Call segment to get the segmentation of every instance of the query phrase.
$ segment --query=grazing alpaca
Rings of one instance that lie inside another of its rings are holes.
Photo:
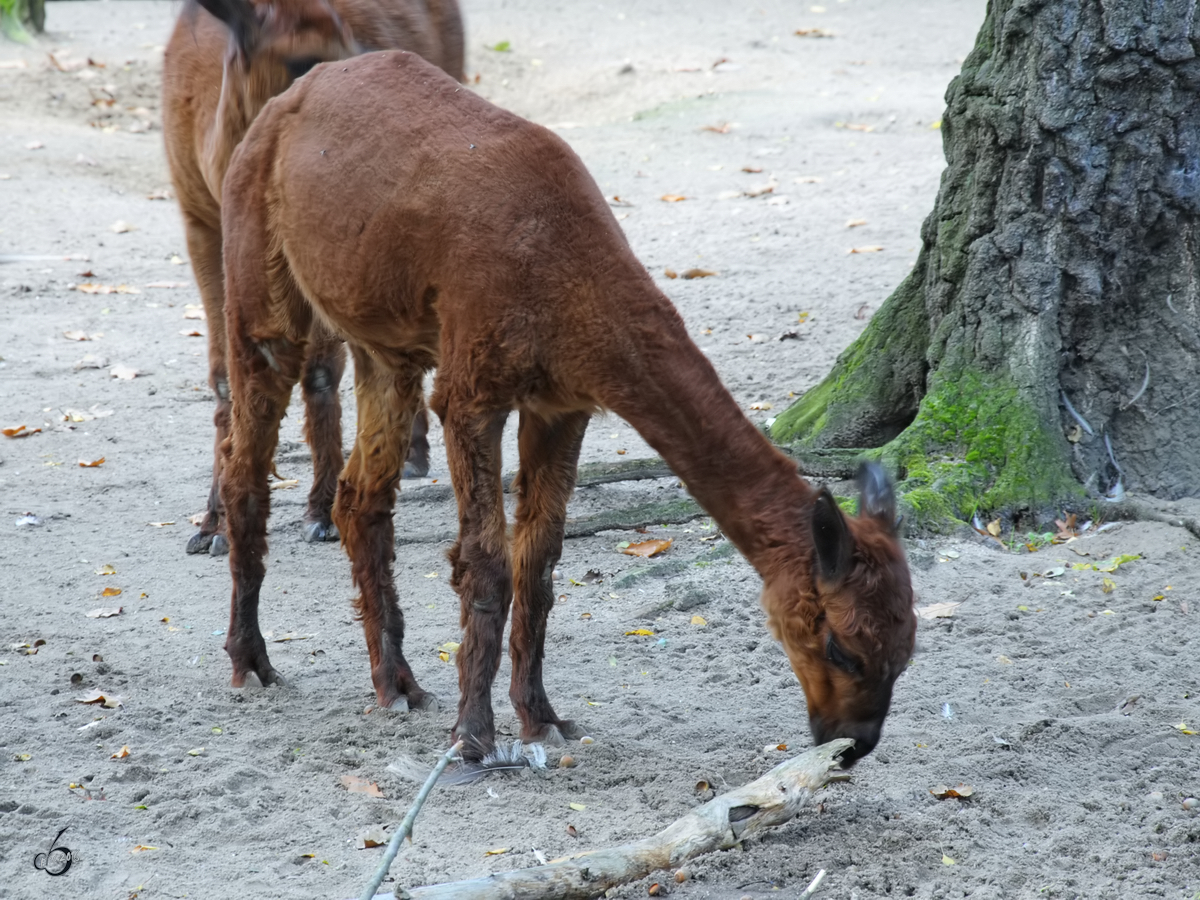
[[[861,514],[847,519],[827,491],[813,489],[743,414],[687,331],[679,315],[632,253],[607,204],[579,158],[554,134],[486,102],[413,54],[387,51],[319,67],[264,109],[233,158],[224,195],[227,316],[233,406],[223,485],[234,584],[227,642],[236,687],[253,675],[264,683],[276,680],[257,621],[269,503],[268,476],[281,416],[302,370],[312,324],[320,321],[348,342],[355,361],[359,435],[339,485],[333,516],[351,560],[379,705],[429,704],[402,653],[404,623],[393,580],[393,504],[424,372],[438,368],[430,406],[442,420],[461,529],[449,556],[465,634],[457,658],[461,694],[455,732],[475,760],[495,745],[491,692],[511,600],[511,696],[525,740],[559,742],[582,732],[552,709],[541,679],[547,616],[554,601],[550,574],[561,553],[566,507],[586,426],[595,410],[610,410],[627,420],[658,451],[763,578],[768,619],[805,688],[814,738],[852,737],[859,742],[849,757],[867,754],[877,741],[895,680],[910,658],[916,627],[908,568],[895,529],[895,504],[888,481],[876,467],[864,472]],[[501,481],[500,433],[511,409],[520,411],[516,522],[511,549],[507,540]]]
[[[463,74],[463,28],[456,0],[300,0],[200,0],[187,3],[177,22],[164,59],[164,130],[167,156],[184,219],[188,248],[208,321],[210,381],[217,398],[214,468],[206,516],[186,552],[221,554],[227,550],[219,503],[219,447],[228,434],[229,410],[220,198],[222,185],[232,153],[263,106],[316,63],[349,57],[365,49],[412,49],[460,80]],[[312,337],[301,382],[306,406],[306,436],[314,460],[314,483],[307,501],[305,541],[334,539],[330,513],[342,460],[341,411],[337,390],[346,363],[343,342],[318,326]],[[423,407],[416,418],[405,475],[424,475],[428,470],[427,415]]]

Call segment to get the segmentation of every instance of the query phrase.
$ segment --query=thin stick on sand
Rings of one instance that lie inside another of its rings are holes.
[[[410,834],[417,815],[430,792],[449,763],[458,754],[464,743],[460,739],[441,757],[421,788],[408,812],[389,842],[381,862],[369,884],[360,897],[360,900],[372,900],[376,891],[386,876],[404,838]]]
[[[813,792],[837,777],[838,757],[855,742],[846,738],[832,741],[785,762],[752,783],[711,800],[652,837],[613,848],[597,850],[553,861],[547,865],[463,881],[396,891],[396,900],[586,900],[603,894],[608,888],[639,879],[655,871],[674,868],[694,857],[714,850],[731,848],[753,833],[788,822],[806,805]]]

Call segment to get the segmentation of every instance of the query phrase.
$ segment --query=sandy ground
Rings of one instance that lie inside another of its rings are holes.
[[[230,582],[224,561],[182,553],[207,489],[212,405],[201,338],[180,334],[206,325],[182,316],[196,295],[174,201],[146,199],[169,184],[160,142],[160,53],[178,4],[127,0],[49,3],[47,36],[34,48],[0,45],[0,425],[43,429],[29,438],[0,440],[0,897],[346,897],[357,895],[382,852],[353,847],[362,828],[399,820],[416,787],[388,766],[403,758],[433,764],[453,722],[456,676],[436,648],[460,637],[444,554],[455,511],[445,492],[414,484],[397,511],[398,577],[409,626],[407,654],[444,711],[406,715],[374,711],[364,641],[351,616],[348,566],[341,549],[298,540],[310,468],[297,414],[286,419],[278,467],[300,487],[276,492],[262,628],[283,641],[269,646],[287,687],[234,692],[222,647]],[[749,414],[762,420],[818,380],[911,265],[943,164],[938,130],[942,93],[982,21],[983,0],[828,0],[827,9],[767,1],[735,13],[727,2],[561,3],[467,0],[469,71],[486,97],[557,129],[587,161],[631,239]],[[1032,554],[971,536],[908,543],[921,603],[962,602],[952,618],[925,621],[879,748],[790,827],[691,865],[679,898],[796,896],[820,867],[830,871],[821,897],[1200,898],[1200,813],[1181,802],[1200,793],[1200,738],[1177,728],[1200,731],[1200,552],[1184,530],[1128,524]],[[596,743],[570,748],[580,765],[436,790],[392,871],[402,886],[457,879],[534,864],[534,848],[550,857],[646,835],[697,805],[696,781],[734,787],[758,775],[809,741],[800,686],[764,626],[756,575],[701,520],[648,530],[676,541],[664,560],[643,564],[617,551],[631,531],[568,540],[561,564],[563,598],[552,616],[546,684],[559,712],[587,723]],[[578,490],[571,516],[678,496],[674,480]],[[591,427],[583,458],[601,462],[650,454],[626,423],[604,418]],[[75,864],[59,879],[34,869],[31,860],[64,825]],[[494,699],[501,732],[516,733],[503,662]],[[664,596],[692,598],[693,609],[638,616]],[[971,800],[935,800],[929,788],[964,783],[975,788]],[[133,285],[140,294],[87,295],[71,284]],[[711,268],[718,276],[691,281],[665,279],[664,269]],[[383,799],[346,791],[345,774],[377,783]],[[115,710],[77,702],[95,689],[122,697]],[[1140,553],[1111,573],[1071,567]],[[133,381],[109,377],[112,364],[141,370]],[[615,897],[645,896],[649,881],[616,890]],[[434,477],[447,477],[436,428]],[[88,618],[87,611],[121,605],[119,617]],[[835,32],[829,39],[793,35],[812,26]],[[759,198],[731,195],[773,183]]]

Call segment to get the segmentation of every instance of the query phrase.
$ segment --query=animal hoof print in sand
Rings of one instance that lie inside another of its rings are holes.
[[[208,553],[212,556],[217,557],[228,555],[230,549],[228,541],[224,535],[216,534],[212,536],[211,544],[208,549]]]
[[[190,555],[205,554],[209,552],[214,536],[213,534],[207,534],[202,532],[198,532],[190,537],[186,546],[186,553]]]
[[[335,525],[318,522],[313,522],[306,525],[303,532],[303,538],[304,542],[309,543],[335,541],[340,537]]]

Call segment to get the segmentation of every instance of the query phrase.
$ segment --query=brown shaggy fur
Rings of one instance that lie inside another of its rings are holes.
[[[463,31],[456,0],[241,0],[203,0],[186,4],[177,22],[164,59],[164,131],[168,160],[185,223],[188,247],[208,321],[210,381],[217,398],[214,469],[206,517],[187,547],[189,552],[209,552],[215,536],[224,533],[219,504],[219,447],[228,434],[229,422],[220,195],[230,156],[265,103],[293,83],[291,71],[319,61],[346,58],[365,49],[411,49],[460,80],[463,74]],[[301,382],[306,405],[306,437],[314,458],[314,482],[308,501],[305,538],[309,540],[336,536],[330,527],[337,475],[342,466],[341,411],[337,390],[346,362],[342,341],[319,328],[310,342]],[[415,420],[411,463],[419,475],[428,469],[427,418],[423,405]],[[224,540],[218,539],[214,552],[223,552]]]
[[[491,687],[500,659],[504,623],[512,604],[512,698],[526,740],[560,740],[581,730],[556,715],[541,683],[551,571],[561,552],[564,519],[584,430],[593,411],[610,409],[632,424],[665,459],[764,579],[763,602],[805,690],[817,740],[851,735],[867,753],[878,738],[895,679],[912,653],[915,625],[908,569],[894,529],[894,502],[882,476],[864,496],[864,514],[847,520],[827,492],[817,493],[743,415],[673,308],[632,253],[600,191],[570,147],[549,131],[489,104],[411,53],[387,52],[320,67],[265,108],[234,157],[223,196],[233,418],[224,485],[235,584],[228,641],[236,686],[254,671],[264,682],[275,678],[255,619],[266,544],[267,474],[286,397],[299,374],[314,320],[346,339],[355,354],[359,438],[340,482],[334,515],[351,559],[379,704],[426,702],[402,654],[403,622],[392,580],[394,499],[421,375],[438,367],[431,407],[442,419],[461,527],[450,557],[465,632],[458,660],[461,693],[456,731],[476,759],[494,746]],[[520,410],[518,503],[511,551],[506,535],[499,450],[503,425],[511,409]]]

